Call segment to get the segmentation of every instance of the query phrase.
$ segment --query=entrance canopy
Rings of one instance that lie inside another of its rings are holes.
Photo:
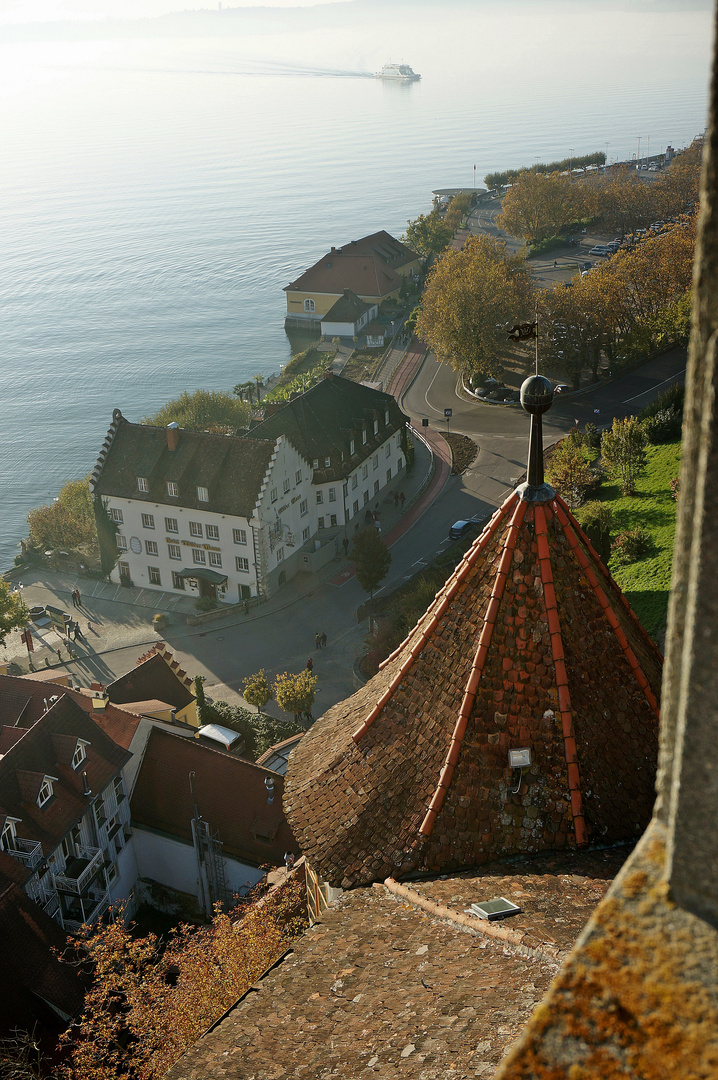
[[[195,578],[216,585],[220,585],[227,582],[227,576],[205,567],[194,567],[192,568],[185,568],[178,572],[178,577],[183,578]]]

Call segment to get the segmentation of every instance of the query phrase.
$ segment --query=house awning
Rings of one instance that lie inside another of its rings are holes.
[[[194,567],[190,568],[185,568],[178,572],[177,576],[180,578],[196,578],[218,585],[224,584],[227,580],[227,576],[213,570],[203,567]]]

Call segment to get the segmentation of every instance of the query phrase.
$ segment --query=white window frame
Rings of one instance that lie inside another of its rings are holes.
[[[373,425],[373,431],[374,435],[378,435],[379,423],[378,419],[375,419]]]
[[[323,516],[318,517],[318,529],[322,531],[325,527],[325,520]]]
[[[325,457],[324,462],[324,468],[330,468],[331,466],[331,457]]]
[[[316,495],[316,503],[319,504],[323,504],[324,501],[323,497],[323,493],[321,490],[317,490]]]
[[[284,547],[282,546],[277,548],[276,553],[276,558],[277,564],[284,560]]]
[[[147,513],[142,513],[141,517],[142,523],[143,528],[150,529],[155,529],[154,515]]]
[[[365,426],[362,430],[362,443],[363,445],[367,443],[368,436],[368,432],[366,427]]]
[[[159,556],[158,545],[156,541],[152,540],[145,540],[145,546],[146,554],[152,556],[157,557]]]
[[[233,540],[235,544],[246,545],[247,543],[247,534],[246,530],[238,528],[233,528]]]
[[[303,529],[302,536],[302,541],[305,542],[309,540],[310,534],[310,530],[309,525]]]
[[[310,298],[306,298],[304,301],[304,312],[315,312],[316,309],[314,300]]]
[[[179,498],[178,483],[169,481],[166,484],[167,493],[168,497],[173,498]]]
[[[167,532],[177,534],[179,531],[178,524],[178,520],[174,518],[169,517],[165,517],[165,528]]]
[[[205,532],[207,539],[211,539],[219,541],[219,526],[211,524],[205,524]]]
[[[209,560],[209,565],[213,567],[217,567],[221,568],[222,564],[221,552],[213,552],[208,552]]]
[[[180,590],[185,591],[185,579],[181,577],[176,571],[172,571],[172,588]]]
[[[365,463],[362,468],[362,478],[365,479],[368,477],[368,463]]]
[[[336,489],[333,487],[329,487],[328,494],[329,502],[336,502]]]
[[[52,797],[54,793],[52,783],[52,778],[45,776],[44,777],[37,796],[37,804],[40,808],[46,804]]]
[[[82,740],[78,740],[72,760],[71,767],[75,770],[85,761],[87,756],[86,745]]]
[[[355,440],[351,438],[350,443],[350,456],[353,456],[355,453]]]
[[[295,475],[295,481],[296,485],[299,485],[302,481],[302,471],[300,470],[296,470]]]
[[[373,455],[372,464],[372,468],[375,472],[378,468],[378,454]]]
[[[182,555],[181,550],[181,546],[177,543],[172,542],[168,542],[168,559],[174,560],[181,561]]]
[[[289,478],[290,477],[286,477],[283,482],[283,493],[286,494],[290,491],[291,486],[291,482]]]
[[[128,549],[127,539],[124,535],[116,534],[115,537],[115,544],[118,551],[127,551]]]
[[[300,501],[299,508],[300,513],[300,517],[305,517],[308,513],[308,499],[303,499],[305,500]]]
[[[206,558],[205,551],[200,548],[192,548],[193,562],[198,565],[206,565]]]
[[[248,573],[250,569],[249,564],[249,559],[243,556],[235,556],[235,567],[238,572],[244,573]]]
[[[273,503],[278,500],[278,492],[276,486],[270,490],[270,501]]]
[[[351,482],[352,491],[356,489],[358,485],[358,474],[354,473],[352,477],[352,484]]]
[[[194,537],[203,538],[203,533],[202,524],[198,522],[189,521],[189,530],[190,536]]]
[[[118,524],[123,524],[123,510],[115,508],[111,508],[109,512],[112,521]]]
[[[137,477],[137,483],[138,491],[145,493],[148,493],[149,490],[148,479],[144,477]]]
[[[161,585],[161,576],[159,567],[150,565],[148,568],[148,583],[154,585]]]
[[[210,500],[208,488],[204,486],[198,485],[196,489],[197,495],[197,500],[200,502],[208,503]]]

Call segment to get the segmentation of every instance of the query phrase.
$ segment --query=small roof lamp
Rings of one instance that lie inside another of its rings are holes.
[[[518,793],[520,789],[522,777],[522,770],[530,766],[532,762],[532,753],[530,748],[522,748],[518,749],[509,749],[508,754],[508,762],[510,769],[518,771],[518,779],[517,786],[512,789],[512,793]]]

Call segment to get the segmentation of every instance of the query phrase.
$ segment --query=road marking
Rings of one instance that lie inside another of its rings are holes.
[[[428,399],[428,395],[431,390],[436,379],[443,369],[443,365],[439,365],[438,369],[430,383],[425,393],[425,401],[429,409],[434,409],[438,413],[441,411],[437,408],[436,408],[430,404]]]
[[[657,384],[645,391],[628,399],[624,399],[623,404],[637,400],[652,391],[667,383],[672,382],[680,375],[686,373],[686,369],[681,369],[683,370]]]

